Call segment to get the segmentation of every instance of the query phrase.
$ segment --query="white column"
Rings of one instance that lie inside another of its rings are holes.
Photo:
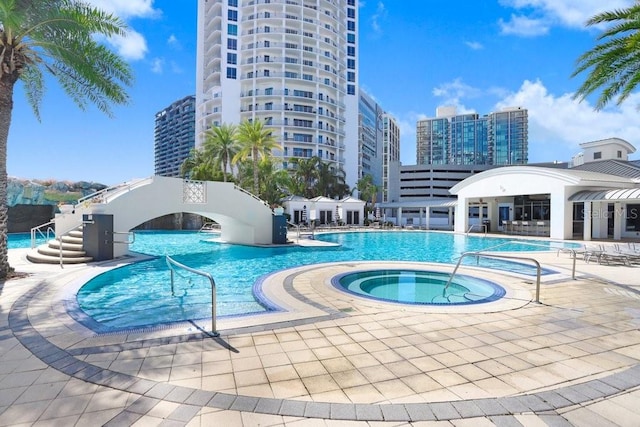
[[[430,228],[430,207],[426,207],[425,214],[425,227],[428,231]]]
[[[584,202],[584,211],[583,213],[584,219],[583,240],[590,241],[592,237],[592,202]]]
[[[398,213],[397,224],[398,226],[402,226],[402,207],[399,207],[398,209]]]
[[[455,210],[455,220],[454,231],[460,233],[464,233],[467,231],[469,222],[468,203],[468,199],[459,195],[458,198],[458,202],[457,206]]]
[[[623,225],[622,216],[624,212],[622,206],[621,202],[615,202],[614,205],[614,240],[621,240],[622,236],[622,229]]]
[[[453,207],[449,207],[448,210],[448,226],[452,228],[453,229],[452,225],[453,225],[454,212]]]

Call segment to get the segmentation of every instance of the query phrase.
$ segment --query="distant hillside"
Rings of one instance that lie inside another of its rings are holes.
[[[81,198],[106,188],[106,185],[98,183],[83,181],[76,182],[45,180],[27,180],[16,178],[8,177],[7,199],[9,207],[17,205],[57,205],[61,203],[73,203]]]

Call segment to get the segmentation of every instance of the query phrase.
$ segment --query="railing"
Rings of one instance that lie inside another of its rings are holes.
[[[487,258],[508,259],[525,261],[529,261],[533,262],[536,266],[537,270],[536,285],[536,293],[535,302],[539,304],[541,271],[541,266],[539,262],[533,258],[525,257],[514,256],[493,254],[487,254],[475,251],[473,252],[466,252],[462,253],[446,285],[443,291],[443,295],[450,285],[452,280],[461,264],[463,259],[468,256],[474,256],[478,258],[482,257]]]
[[[469,227],[470,228],[466,231],[466,235],[468,235],[474,228],[479,226],[483,228],[484,232],[485,237],[486,236],[488,227],[487,226],[486,224],[474,224]]]
[[[127,183],[127,182],[115,185],[101,190],[81,198],[76,202],[76,205],[86,202],[97,202],[95,201],[105,202],[107,201],[107,197],[125,191],[129,191],[136,187],[140,184],[148,181],[154,178],[145,178],[137,180]]]
[[[209,280],[211,285],[212,323],[212,332],[211,332],[213,336],[219,336],[216,327],[216,287],[215,282],[211,274],[206,272],[194,269],[178,262],[172,259],[170,256],[166,255],[166,263],[170,270],[171,280],[171,291],[174,296],[174,275],[175,267],[181,268],[191,273],[205,277]]]
[[[31,228],[30,233],[31,231],[31,247],[33,250],[36,246],[35,241],[36,243],[36,235],[38,234],[45,238],[47,241],[50,240],[50,233],[53,233],[55,236],[55,230],[50,226],[56,222],[53,220],[44,224]],[[43,227],[47,227],[45,235],[42,230]]]
[[[300,230],[300,225],[298,224],[293,223],[289,221],[287,221],[287,225],[288,224],[293,227],[296,228],[297,234],[297,241],[299,241],[301,233]]]
[[[198,233],[205,232],[215,231],[220,232],[221,230],[221,225],[215,222],[205,222],[199,230]]]
[[[244,193],[248,195],[257,200],[267,207],[270,208],[269,204],[265,201],[261,199],[252,193],[236,185],[234,185],[234,189],[235,189]]]
[[[135,243],[135,233],[130,231],[128,232],[115,232],[115,231],[111,233],[114,235],[113,243],[116,244],[126,244],[130,245],[134,243]],[[125,235],[131,238],[127,238],[127,240],[116,240],[115,237],[117,235]]]
[[[57,239],[59,243],[59,263],[61,268],[64,268],[63,257],[63,238],[66,234],[67,235],[73,231],[78,229],[84,225],[84,223],[75,226],[68,230],[63,233],[61,233],[56,237],[56,241]]]

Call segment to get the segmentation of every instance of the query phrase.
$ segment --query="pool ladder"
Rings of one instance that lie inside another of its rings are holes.
[[[210,273],[194,269],[178,262],[174,260],[169,256],[165,255],[167,265],[170,269],[171,281],[171,288],[172,296],[174,293],[174,275],[175,267],[181,268],[191,273],[205,277],[208,279],[211,285],[212,323],[212,327],[211,336],[217,337],[220,335],[216,328],[216,285],[214,279]]]
[[[480,257],[498,259],[507,259],[533,262],[536,266],[537,271],[536,278],[536,293],[535,302],[540,303],[540,288],[541,270],[541,266],[539,262],[532,258],[506,255],[490,254],[475,251],[471,252],[466,252],[462,253],[443,291],[443,297],[446,292],[452,281],[452,280],[460,266],[463,259],[468,256],[475,256],[478,261]]]

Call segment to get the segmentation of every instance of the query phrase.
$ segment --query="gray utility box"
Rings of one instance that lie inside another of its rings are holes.
[[[273,225],[272,244],[287,244],[287,226],[286,217],[283,215],[273,215]]]
[[[88,256],[92,257],[94,261],[110,260],[114,258],[114,250],[113,215],[97,214],[85,214],[83,217],[84,228],[83,226],[83,247]]]

